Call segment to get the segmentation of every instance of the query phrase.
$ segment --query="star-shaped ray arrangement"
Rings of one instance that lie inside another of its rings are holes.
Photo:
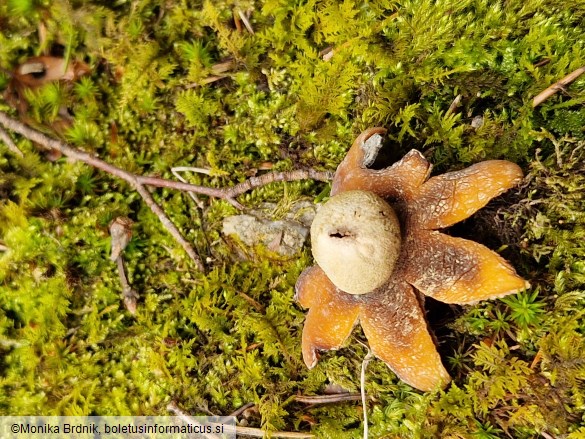
[[[496,160],[481,162],[465,169],[429,178],[431,165],[419,151],[412,150],[398,162],[387,168],[379,170],[369,169],[382,144],[383,128],[371,128],[360,135],[337,170],[332,185],[331,197],[318,212],[311,229],[312,251],[317,264],[303,271],[296,284],[296,299],[304,308],[309,308],[302,334],[302,350],[305,363],[310,369],[316,365],[319,351],[338,349],[343,345],[357,323],[361,324],[374,355],[384,361],[403,381],[423,391],[427,391],[446,386],[450,380],[429,332],[423,308],[416,291],[446,303],[471,304],[481,300],[498,298],[528,288],[529,284],[499,255],[480,244],[440,233],[438,229],[446,228],[468,217],[484,206],[493,198],[519,183],[522,178],[522,170],[512,162]]]

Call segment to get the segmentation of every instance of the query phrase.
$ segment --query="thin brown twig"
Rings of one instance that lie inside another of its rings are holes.
[[[196,426],[201,426],[201,424],[198,420],[182,411],[173,400],[167,406],[167,410],[174,414],[178,417],[184,422],[191,425]],[[212,439],[219,439],[218,435],[209,433],[200,433],[205,437]],[[227,434],[233,433],[233,427],[228,425],[223,432]]]
[[[5,112],[0,112],[0,124],[6,128],[16,132],[22,135],[28,139],[47,148],[61,152],[64,155],[76,161],[82,162],[111,174],[128,182],[141,196],[149,207],[157,216],[163,225],[175,239],[184,249],[200,271],[203,271],[204,267],[199,257],[193,248],[154,200],[151,195],[145,187],[140,177],[108,163],[83,151],[73,148],[63,142],[49,137],[8,116]]]
[[[118,267],[119,276],[122,288],[123,291],[131,289],[125,272],[125,268],[122,256],[120,254],[116,259],[117,269]]]
[[[245,404],[244,405],[237,409],[228,416],[238,417],[239,416],[247,410],[252,408],[255,407],[255,403],[251,402]]]
[[[72,147],[61,141],[49,137],[10,117],[5,113],[0,111],[0,125],[23,136],[28,139],[46,148],[57,151],[75,161],[82,162],[128,182],[132,188],[136,190],[167,230],[183,248],[196,265],[199,270],[203,271],[204,266],[194,249],[155,201],[145,186],[165,187],[187,192],[191,192],[225,200],[242,211],[243,207],[235,198],[250,190],[275,182],[293,181],[305,179],[311,179],[321,181],[330,181],[333,177],[333,173],[328,171],[302,170],[279,172],[271,173],[249,179],[232,187],[222,189],[195,185],[156,177],[142,176],[134,174],[106,162],[90,154]]]
[[[274,438],[295,439],[304,439],[313,438],[314,434],[306,433],[278,431],[270,432],[270,436]],[[235,432],[238,437],[241,436],[257,437],[264,438],[267,432],[258,428],[235,426]],[[179,408],[174,401],[167,405],[167,410],[173,413],[182,419],[183,421],[193,425],[199,425],[199,422]],[[232,427],[226,427],[224,430],[225,433],[233,433]]]
[[[454,99],[450,105],[446,113],[445,112],[445,116],[447,116],[455,112],[460,105],[462,100],[462,95],[460,94],[458,94]]]
[[[21,158],[25,156],[23,154],[5,130],[1,127],[0,128],[0,140],[2,140],[11,152],[12,152]]]
[[[185,171],[183,170],[191,169],[188,167],[174,167],[170,169],[172,170],[171,171],[176,178],[180,181],[184,183],[188,182],[181,176],[180,172]],[[193,200],[199,209],[203,209],[204,205],[202,201],[197,197],[197,195],[192,192],[188,192],[189,197]],[[194,169],[201,169],[199,168],[191,168]]]
[[[234,204],[241,210],[243,207],[234,198],[250,190],[275,182],[286,182],[305,179],[311,179],[319,181],[328,181],[332,180],[334,173],[330,171],[302,170],[287,171],[270,173],[257,177],[253,177],[232,187],[224,188],[214,188],[175,181],[161,178],[136,175],[117,167],[89,154],[71,147],[60,141],[51,138],[31,128],[26,125],[7,116],[4,112],[0,112],[0,124],[49,149],[54,149],[75,160],[83,162],[127,181],[133,186],[137,184],[171,188],[182,191],[195,193],[225,200]]]
[[[148,190],[142,185],[137,182],[134,186],[151,210],[158,217],[162,224],[182,247],[188,255],[195,263],[199,271],[204,271],[203,263],[189,242],[183,237],[181,233],[164,212],[160,206],[155,201]]]
[[[228,200],[236,197],[252,189],[266,185],[275,182],[280,182],[301,180],[310,179],[320,181],[329,181],[333,179],[334,173],[329,171],[317,171],[310,169],[306,170],[299,170],[280,172],[275,172],[266,174],[256,177],[252,177],[247,180],[232,187],[224,189],[224,198]]]
[[[298,395],[294,397],[294,400],[302,403],[315,405],[318,404],[329,404],[341,402],[352,401],[361,401],[361,393],[338,393],[340,394],[322,395],[310,396]]]
[[[22,123],[7,116],[4,112],[0,112],[0,124],[47,148],[55,150],[60,152],[73,160],[82,162],[111,174],[128,182],[141,196],[148,206],[159,219],[163,225],[175,239],[183,248],[196,265],[199,270],[203,271],[204,267],[199,257],[193,248],[154,200],[149,192],[143,185],[148,183],[143,182],[140,177],[121,169],[87,153],[76,149],[69,146],[63,142],[49,137],[33,129]]]
[[[235,8],[234,8],[232,12],[234,23],[236,27],[236,29],[240,34],[242,31],[241,21],[240,19]]]
[[[571,73],[555,83],[550,86],[538,94],[533,100],[532,106],[534,108],[541,104],[559,91],[564,89],[564,87],[568,85],[574,81],[585,72],[585,66],[584,66],[577,69]]]
[[[240,18],[244,24],[246,28],[250,34],[254,35],[255,33],[249,21],[247,16],[240,10],[238,8],[237,12]]]
[[[534,370],[535,368],[539,363],[542,360],[543,352],[541,347],[537,352],[532,362],[531,361],[530,369]]]
[[[122,288],[122,296],[124,304],[127,310],[132,314],[136,314],[136,302],[139,297],[138,294],[130,285],[127,278],[122,253],[116,259],[117,266],[119,274],[120,281]]]
[[[550,63],[551,60],[549,58],[546,58],[532,65],[535,67],[541,67]]]
[[[309,396],[305,395],[296,395],[293,397],[294,401],[310,405],[331,404],[350,401],[361,401],[361,393],[338,393],[340,394],[314,395]],[[229,415],[230,416],[239,416],[245,410],[255,406],[255,403],[248,403]]]
[[[238,294],[245,300],[249,303],[260,313],[264,314],[265,312],[265,307],[259,302],[251,297],[247,294],[242,291],[238,291]]]
[[[315,437],[313,434],[309,433],[289,432],[281,431],[270,431],[270,438],[297,439],[306,439]],[[261,429],[257,428],[248,427],[236,426],[236,432],[237,436],[243,435],[243,436],[263,438],[267,436],[267,432]]]

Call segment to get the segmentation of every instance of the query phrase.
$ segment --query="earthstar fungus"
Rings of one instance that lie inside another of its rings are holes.
[[[497,298],[523,290],[529,286],[504,259],[481,244],[443,234],[438,231],[469,217],[495,197],[519,183],[522,178],[522,170],[511,162],[499,160],[481,162],[464,169],[429,178],[431,165],[419,151],[412,150],[392,166],[379,170],[369,169],[382,145],[380,134],[386,131],[381,128],[372,128],[362,133],[356,140],[335,174],[330,199],[318,212],[311,229],[313,252],[317,265],[307,268],[298,279],[296,286],[296,299],[304,307],[309,309],[303,330],[302,347],[304,361],[310,369],[318,362],[318,351],[337,349],[343,345],[357,323],[361,324],[373,353],[387,364],[403,381],[423,391],[445,386],[451,380],[442,363],[426,323],[422,302],[423,294],[446,303],[471,304],[481,300]]]

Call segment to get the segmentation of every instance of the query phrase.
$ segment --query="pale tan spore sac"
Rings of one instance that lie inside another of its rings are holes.
[[[311,231],[312,250],[315,260],[335,285],[340,289],[351,294],[365,294],[383,285],[389,278],[393,270],[400,251],[400,227],[398,219],[390,205],[372,192],[364,191],[346,191],[332,198],[319,210],[312,224]]]
[[[482,162],[465,169],[429,178],[431,165],[418,151],[412,150],[393,166],[380,170],[367,169],[381,145],[382,128],[373,128],[360,135],[337,170],[332,187],[332,197],[320,211],[312,228],[313,252],[317,265],[306,269],[297,280],[296,298],[303,307],[309,308],[302,336],[303,357],[309,369],[317,364],[319,351],[338,349],[345,343],[355,325],[360,323],[374,354],[385,362],[402,380],[421,390],[426,391],[446,386],[450,380],[428,330],[423,309],[416,294],[421,293],[447,303],[467,304],[515,293],[530,286],[504,259],[481,244],[443,234],[438,230],[452,225],[470,216],[494,198],[519,183],[522,178],[522,170],[513,163],[499,160]]]

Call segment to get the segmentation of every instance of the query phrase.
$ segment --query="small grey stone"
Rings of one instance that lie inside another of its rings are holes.
[[[476,129],[481,128],[479,127],[483,126],[484,122],[483,116],[476,116],[472,119],[471,124],[471,126]]]
[[[292,256],[301,250],[309,234],[309,228],[315,213],[315,204],[305,201],[298,203],[288,212],[284,215],[284,219],[272,221],[265,218],[266,214],[261,212],[251,212],[255,215],[245,214],[232,216],[224,218],[222,231],[225,236],[234,235],[246,245],[251,247],[260,244],[275,252],[284,256]],[[275,205],[266,203],[262,206],[262,210],[274,209]]]

